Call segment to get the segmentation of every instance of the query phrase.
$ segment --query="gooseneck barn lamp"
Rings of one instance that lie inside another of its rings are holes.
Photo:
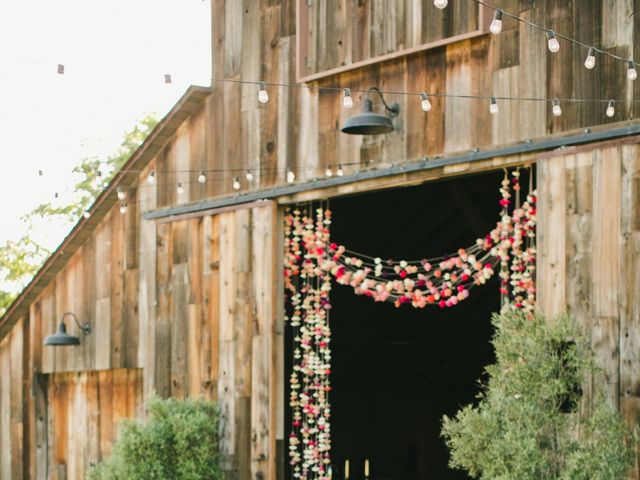
[[[85,335],[91,333],[91,328],[89,324],[81,325],[76,316],[71,312],[67,312],[63,314],[60,324],[58,327],[58,331],[55,333],[46,337],[44,341],[44,345],[55,346],[64,346],[79,345],[80,341],[78,337],[69,335],[66,330],[66,326],[64,322],[65,317],[69,316],[73,318],[78,326]]]
[[[391,119],[395,117],[399,114],[400,106],[396,103],[389,105],[385,101],[381,91],[377,87],[372,87],[367,90],[363,105],[362,111],[346,120],[341,130],[345,133],[349,134],[364,135],[370,135],[388,133],[395,130]],[[388,114],[388,116],[373,112],[372,101],[369,97],[370,92],[374,92],[378,94]]]

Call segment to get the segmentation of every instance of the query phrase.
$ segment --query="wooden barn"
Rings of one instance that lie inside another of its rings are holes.
[[[148,396],[201,397],[218,401],[222,413],[221,442],[228,479],[293,479],[289,457],[292,417],[289,380],[295,356],[283,275],[286,209],[328,204],[333,213],[331,239],[376,258],[421,258],[451,252],[484,236],[499,220],[498,193],[505,169],[521,168],[523,183],[538,187],[536,306],[548,314],[570,311],[587,327],[603,373],[589,381],[604,385],[609,399],[633,425],[640,423],[640,125],[637,119],[640,83],[629,79],[627,59],[639,56],[638,1],[493,0],[505,13],[500,34],[489,33],[494,10],[474,0],[451,0],[444,10],[429,0],[299,0],[239,1],[212,0],[212,87],[190,87],[103,192],[0,320],[0,479],[83,479],[88,468],[110,452],[119,418],[143,417]],[[454,308],[395,306],[355,295],[348,287],[335,285],[332,292],[332,438],[331,459],[338,466],[350,459],[352,476],[363,477],[364,460],[370,461],[371,478],[468,478],[446,467],[447,455],[439,435],[439,418],[473,399],[483,367],[492,360],[490,315],[501,307],[498,282],[487,282]],[[357,115],[368,97],[380,122],[392,122],[389,133],[352,135],[341,132],[346,120]],[[43,346],[67,311],[66,328],[81,344],[64,347]],[[549,33],[533,24],[559,33],[560,51],[548,50]],[[387,104],[398,103],[397,115],[390,118],[373,86],[381,90]],[[596,67],[584,68],[589,45],[596,48]],[[490,96],[496,96],[499,113],[490,113]],[[614,115],[605,114],[609,99],[615,99]],[[344,108],[347,87],[355,108]],[[560,99],[561,116],[553,114],[554,98]],[[629,478],[640,479],[638,463]]]

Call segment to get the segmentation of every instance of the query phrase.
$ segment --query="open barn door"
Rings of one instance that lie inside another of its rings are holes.
[[[276,478],[276,443],[282,444],[282,409],[275,406],[283,403],[282,332],[276,320],[282,294],[278,284],[282,233],[275,202],[258,202],[229,210],[203,213],[199,216],[158,222],[146,221],[141,234],[143,271],[140,292],[141,338],[147,339],[141,345],[141,362],[144,366],[145,395],[154,392],[164,397],[203,397],[218,401],[221,412],[221,446],[228,478]]]

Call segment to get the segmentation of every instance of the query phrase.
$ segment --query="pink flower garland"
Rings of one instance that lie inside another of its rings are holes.
[[[501,217],[495,228],[469,248],[461,248],[455,254],[438,258],[413,261],[395,261],[369,257],[330,242],[331,211],[320,208],[304,213],[299,209],[288,211],[285,220],[285,287],[289,295],[290,312],[287,319],[294,331],[294,366],[290,377],[292,418],[292,428],[289,441],[289,456],[294,478],[329,479],[331,438],[330,429],[329,376],[331,372],[331,333],[329,323],[331,277],[339,284],[351,286],[356,294],[368,296],[377,302],[393,302],[397,308],[407,303],[418,309],[431,305],[449,308],[468,298],[472,288],[485,284],[499,267],[500,291],[503,297],[503,308],[520,309],[531,314],[535,307],[535,263],[536,193],[531,191],[523,204],[519,205],[519,170],[514,170],[511,181],[506,174],[500,189]],[[512,204],[512,188],[516,193],[516,205],[509,214],[509,208]]]

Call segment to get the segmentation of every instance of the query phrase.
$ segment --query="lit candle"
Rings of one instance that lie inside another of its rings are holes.
[[[345,460],[344,475],[345,480],[349,478],[349,459]]]
[[[365,478],[368,478],[369,476],[369,461],[367,458],[365,461],[364,471],[365,469],[364,475],[365,473]]]

